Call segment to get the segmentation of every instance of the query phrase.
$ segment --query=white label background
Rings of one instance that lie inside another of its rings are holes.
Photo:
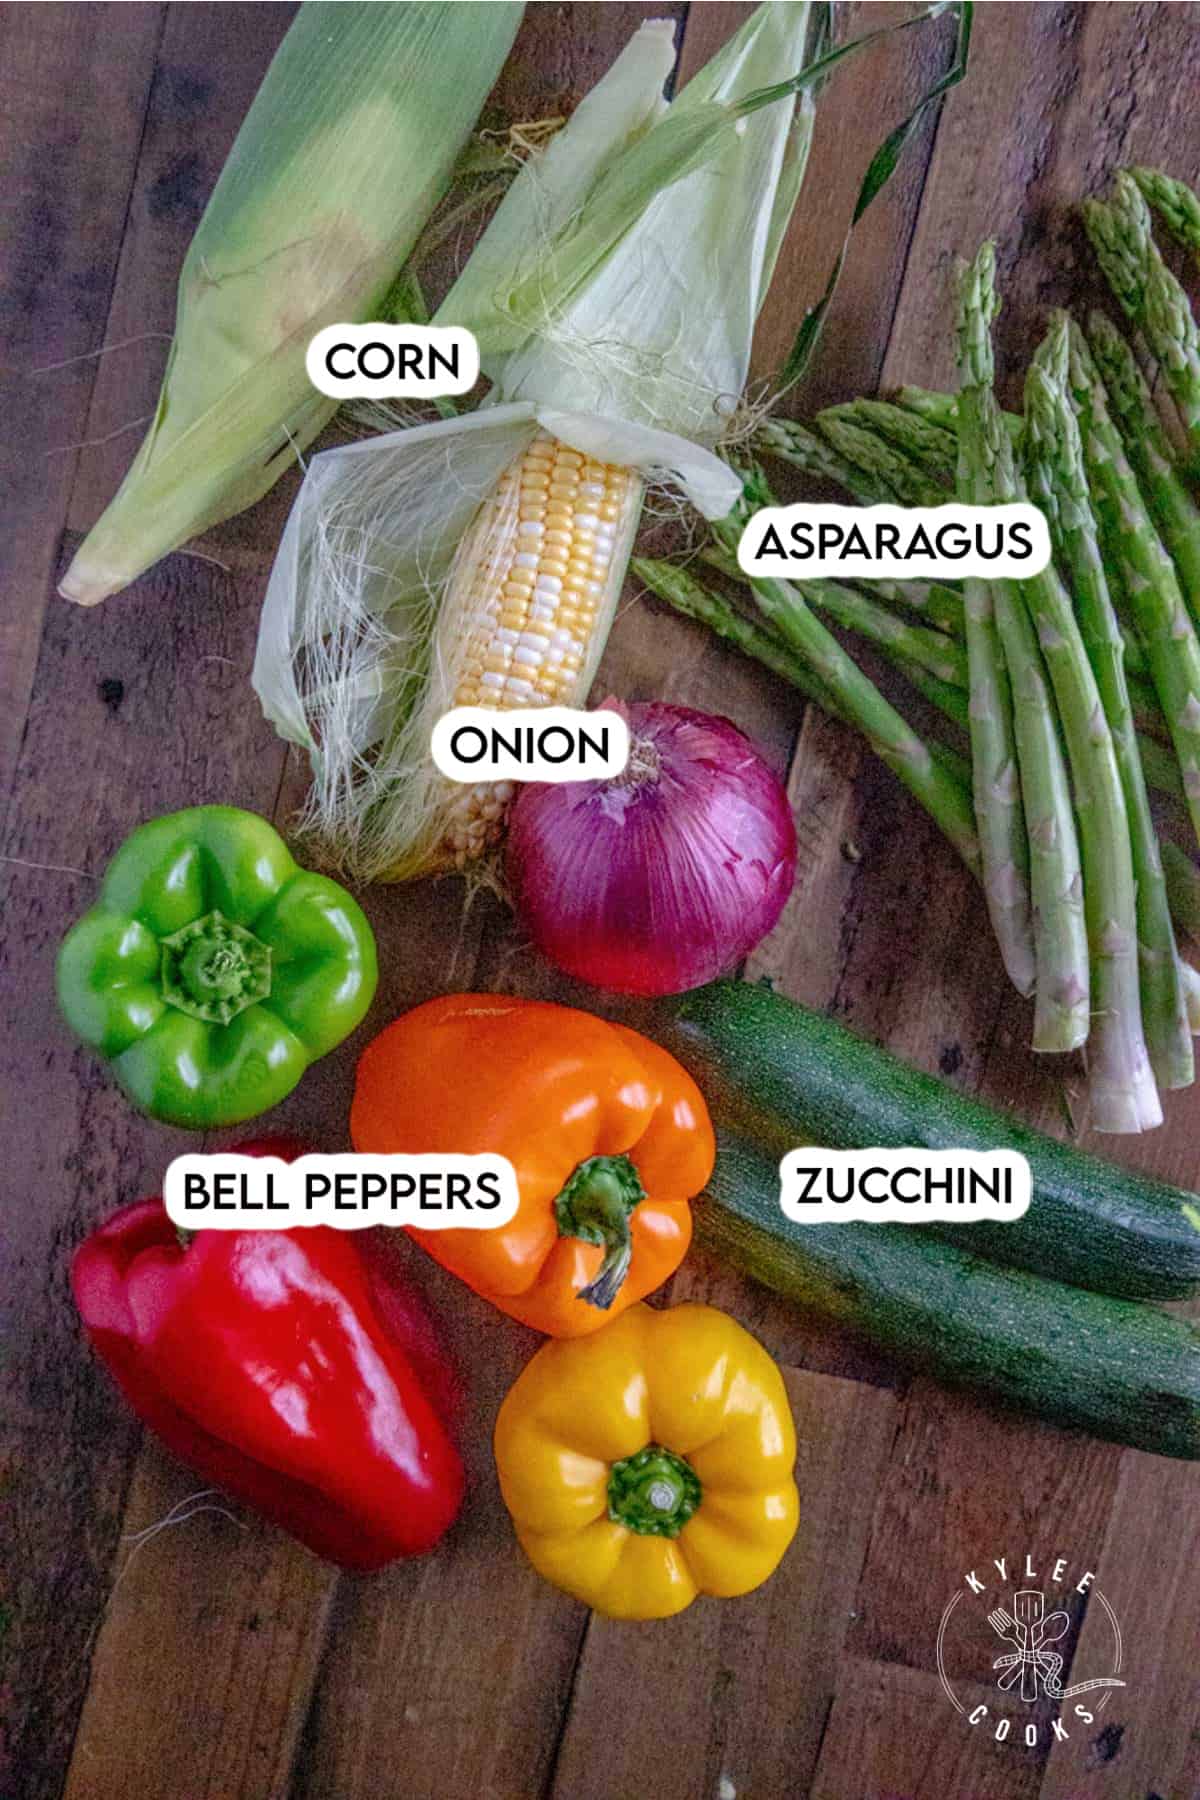
[[[745,528],[738,545],[738,564],[747,575],[777,579],[827,577],[864,580],[888,578],[951,579],[974,577],[989,579],[1030,579],[1050,564],[1051,550],[1047,522],[1039,510],[1028,502],[988,507],[951,503],[933,508],[907,508],[891,505],[865,507],[803,504],[757,510]],[[1027,527],[1033,553],[1022,558],[1006,553],[997,557],[881,553],[865,556],[860,553],[803,554],[791,544],[792,525],[811,525],[815,536],[823,524],[838,529],[843,544],[855,529],[872,545],[878,524],[895,525],[905,545],[920,526],[932,543],[947,526],[971,539],[977,525],[986,525],[990,536],[1001,524],[1009,534],[1015,523]],[[755,554],[769,526],[774,528],[787,554]]]
[[[515,1171],[507,1158],[496,1154],[436,1155],[309,1154],[288,1162],[276,1157],[254,1157],[229,1153],[189,1153],[176,1157],[168,1167],[163,1188],[164,1203],[171,1222],[183,1229],[274,1230],[320,1225],[350,1230],[379,1226],[416,1226],[426,1229],[493,1229],[510,1223],[520,1205]],[[422,1209],[417,1191],[393,1209],[387,1191],[369,1205],[350,1210],[336,1207],[333,1192],[315,1198],[311,1209],[306,1203],[308,1176],[352,1176],[357,1184],[367,1174],[388,1181],[396,1174],[465,1177],[474,1188],[481,1174],[493,1176],[501,1201],[484,1209],[443,1202],[439,1210]],[[210,1187],[216,1175],[246,1176],[254,1209],[187,1208],[184,1199],[187,1174],[200,1175]],[[274,1210],[264,1210],[268,1174],[273,1175]]]
[[[630,748],[629,728],[624,716],[612,709],[599,708],[592,712],[564,707],[523,707],[500,710],[482,707],[459,707],[447,712],[436,722],[431,735],[431,755],[437,769],[450,780],[463,784],[497,780],[566,783],[580,780],[611,779],[621,774],[627,765]],[[609,754],[606,759],[591,749],[564,762],[552,761],[537,754],[527,761],[502,751],[474,762],[459,761],[450,747],[455,733],[464,728],[475,728],[488,737],[496,730],[509,737],[530,727],[539,735],[550,728],[568,731],[574,738],[585,727],[591,739],[596,739],[602,730],[608,733]]]
[[[919,1224],[929,1222],[1012,1222],[1024,1215],[1031,1202],[1032,1184],[1028,1160],[1016,1151],[975,1152],[966,1150],[888,1149],[831,1150],[820,1147],[805,1147],[789,1151],[780,1162],[780,1208],[790,1221],[802,1225],[858,1222]],[[846,1201],[819,1198],[824,1184],[821,1174],[812,1183],[813,1197],[806,1201],[800,1198],[807,1185],[806,1170],[834,1172],[839,1191],[844,1191],[851,1172],[859,1182],[868,1169],[885,1173],[871,1182],[874,1190],[886,1189],[897,1170],[917,1171],[905,1178],[905,1192],[920,1192],[924,1170],[942,1179],[957,1170],[973,1171],[990,1180],[1010,1171],[1012,1199],[1008,1204],[984,1196],[975,1202],[958,1203],[952,1198],[908,1201],[896,1198],[875,1202],[857,1196]]]

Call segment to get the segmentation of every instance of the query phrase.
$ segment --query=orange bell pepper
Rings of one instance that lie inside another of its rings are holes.
[[[590,1333],[663,1283],[679,1265],[692,1238],[690,1199],[703,1188],[712,1171],[716,1146],[707,1108],[691,1077],[668,1053],[638,1033],[581,1011],[547,1003],[485,994],[437,999],[408,1012],[371,1042],[359,1062],[350,1131],[356,1151],[375,1153],[501,1154],[511,1160],[521,1203],[510,1224],[490,1230],[410,1231],[436,1259],[511,1316],[555,1338]]]

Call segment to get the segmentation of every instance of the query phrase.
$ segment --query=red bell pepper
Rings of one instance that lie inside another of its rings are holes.
[[[71,1270],[75,1300],[92,1343],[139,1416],[183,1462],[290,1533],[318,1554],[348,1569],[368,1570],[433,1547],[459,1512],[464,1480],[461,1462],[428,1394],[438,1383],[424,1311],[411,1293],[349,1234],[327,1227],[256,1231],[201,1230],[185,1247],[159,1198],[120,1209],[78,1249]],[[291,1140],[263,1140],[237,1146],[240,1153],[297,1157],[305,1148]]]

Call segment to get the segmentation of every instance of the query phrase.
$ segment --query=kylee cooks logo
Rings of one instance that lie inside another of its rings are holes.
[[[1073,1728],[1091,1726],[1110,1700],[1113,1689],[1124,1687],[1122,1632],[1114,1610],[1096,1583],[1096,1572],[1060,1556],[1041,1569],[1028,1554],[1020,1564],[1001,1556],[967,1572],[942,1613],[937,1640],[937,1667],[943,1690],[968,1727],[988,1732],[998,1744],[1011,1740],[1036,1749],[1044,1731],[1056,1741],[1068,1741]],[[1076,1636],[1085,1609],[1099,1608],[1102,1629],[1089,1637],[1089,1657],[1102,1657],[1104,1670],[1064,1684],[1065,1648]],[[989,1632],[995,1700],[979,1698],[979,1649]],[[1041,1719],[1013,1717],[1016,1700],[1031,1708],[1042,1703]],[[1045,1726],[1046,1702],[1056,1710]]]

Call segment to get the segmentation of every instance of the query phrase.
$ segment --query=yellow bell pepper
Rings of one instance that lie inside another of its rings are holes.
[[[797,1439],[780,1371],[762,1346],[733,1319],[711,1307],[687,1304],[663,1312],[635,1305],[610,1326],[586,1338],[548,1342],[539,1350],[507,1395],[496,1422],[495,1451],[502,1492],[524,1552],[545,1578],[611,1618],[660,1619],[684,1610],[699,1593],[731,1597],[748,1592],[772,1574],[797,1529],[798,1497],[793,1478]]]

